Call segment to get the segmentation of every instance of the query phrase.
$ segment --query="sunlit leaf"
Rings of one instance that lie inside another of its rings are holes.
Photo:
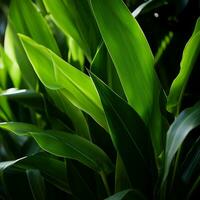
[[[125,5],[121,0],[90,0],[91,4],[97,23],[106,46],[115,66],[125,93],[129,103],[143,119],[151,131],[154,145],[157,153],[161,152],[161,139],[160,132],[161,120],[159,107],[160,85],[154,69],[154,59],[148,43],[140,27]]]
[[[68,63],[67,63],[51,51],[45,47],[38,44],[29,38],[22,35],[20,37],[25,49],[28,56],[37,74],[41,81],[46,87],[50,89],[55,90],[61,89],[62,93],[66,98],[70,100],[72,104],[73,104],[87,113],[93,117],[99,124],[105,128],[107,127],[105,120],[105,117],[103,112],[101,103],[98,95],[90,77],[85,74],[79,70],[75,68]],[[40,67],[42,66],[46,66],[46,68]]]
[[[71,36],[78,44],[84,51],[86,54],[88,59],[91,60],[93,57],[100,42],[101,37],[100,36],[97,26],[89,6],[88,0],[82,0],[80,4],[80,0],[44,0],[44,3],[47,9],[50,13],[54,21],[61,29],[65,34]]]
[[[171,112],[175,114],[178,114],[180,109],[181,103],[184,93],[187,84],[191,73],[195,63],[199,55],[200,51],[200,17],[197,21],[194,32],[192,36],[187,43],[184,49],[180,66],[180,71],[178,75],[173,82],[171,86],[168,98],[167,109],[170,113]]]

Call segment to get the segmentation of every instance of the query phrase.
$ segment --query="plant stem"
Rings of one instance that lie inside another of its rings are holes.
[[[107,180],[105,173],[102,171],[100,174],[102,180],[106,191],[108,196],[112,195],[111,194],[109,186]]]

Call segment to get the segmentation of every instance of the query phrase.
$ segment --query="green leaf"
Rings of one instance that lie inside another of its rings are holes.
[[[133,199],[138,200],[145,200],[145,199],[142,194],[141,195],[138,191],[130,189],[126,189],[128,190],[124,190],[113,195],[105,199],[106,200],[135,200]]]
[[[116,93],[120,95],[121,97],[126,98],[124,94],[122,86],[115,68],[112,60],[108,52],[104,43],[102,42],[97,51],[92,61],[90,69],[91,69],[92,73],[93,73],[99,78],[102,80],[113,89]]]
[[[106,129],[107,125],[105,121],[105,118],[100,100],[100,99],[91,79],[91,78],[79,70],[67,63],[51,51],[43,46],[38,44],[29,38],[25,36],[21,35],[20,37],[26,52],[38,76],[41,81],[46,87],[50,89],[55,90],[61,89],[62,93],[66,98],[70,100],[72,104],[76,106],[90,115],[103,127]],[[40,66],[46,66],[44,67]]]
[[[0,87],[1,89],[5,89],[7,84],[7,65],[6,67],[3,59],[3,57],[4,51],[2,46],[0,44]]]
[[[44,3],[52,18],[57,25],[67,36],[71,36],[85,52],[87,56],[87,57],[90,61],[93,57],[100,42],[101,38],[95,21],[89,5],[88,0],[82,0],[81,2],[78,0],[56,0],[58,1],[50,0],[44,0]]]
[[[58,47],[51,31],[47,23],[37,8],[32,2],[31,0],[25,0],[27,1],[21,0],[13,0],[10,6],[9,13],[9,18],[13,24],[15,28],[17,33],[21,33],[28,36],[32,37],[36,41],[41,44],[45,45],[45,46],[53,51],[57,54],[59,55],[60,53]],[[40,28],[38,32],[38,27],[40,27]]]
[[[167,110],[172,113],[177,114],[179,113],[180,108],[185,89],[192,71],[196,61],[200,52],[200,17],[197,21],[193,34],[187,43],[184,49],[181,62],[180,65],[180,71],[178,75],[173,82],[171,86],[168,98],[167,106]]]
[[[93,80],[100,96],[106,117],[108,124],[109,130],[111,137],[113,143],[123,162],[129,178],[133,188],[135,188],[145,193],[148,189],[151,190],[151,185],[153,182],[152,180],[156,178],[156,167],[154,157],[153,147],[151,141],[150,134],[143,121],[137,113],[127,102],[122,99],[111,90],[101,81],[94,75],[92,75]],[[132,156],[126,156],[130,154]]]
[[[126,189],[131,188],[131,186],[129,178],[127,174],[127,170],[126,172],[124,164],[122,160],[123,159],[121,159],[119,154],[117,154],[116,164],[115,171],[115,192],[119,192]]]
[[[12,111],[8,102],[6,98],[7,97],[4,97],[0,95],[0,109],[3,111],[1,111],[3,116],[5,116],[6,120],[13,120],[14,118]],[[0,93],[2,92],[0,88]]]
[[[66,192],[69,193],[69,188],[67,180],[66,170],[64,162],[60,161],[48,156],[48,155],[43,153],[39,153],[34,155],[26,157],[11,161],[0,162],[0,173],[4,173],[8,168],[13,167],[14,167],[26,170],[31,169],[36,169],[40,170],[40,171],[46,180],[50,182],[57,187]]]
[[[32,194],[34,198],[34,200],[45,200],[45,186],[44,179],[41,175],[40,171],[39,170],[31,169],[32,170],[27,170],[26,172],[29,184]]]
[[[192,146],[185,159],[182,165],[183,173],[182,171],[182,176],[181,176],[184,183],[189,184],[191,181],[193,177],[197,177],[199,169],[200,157],[200,136],[192,145]]]
[[[170,127],[167,133],[166,143],[165,156],[165,162],[163,180],[163,184],[166,179],[168,175],[170,166],[175,155],[177,151],[185,139],[192,129],[193,129],[200,125],[200,103],[197,104],[190,108],[186,109],[179,114],[181,115],[178,116]]]
[[[19,68],[18,70],[17,68],[16,73],[19,74],[19,70],[20,69],[22,77],[25,81],[29,87],[29,88],[34,89],[37,87],[37,78],[31,65],[27,58],[22,46],[17,36],[17,34],[12,24],[10,22],[7,26],[5,36],[4,47],[5,51],[10,58],[12,58],[12,62],[15,63],[17,63],[14,69],[18,67]],[[17,76],[12,78],[17,79],[19,79],[20,77],[17,78]]]
[[[140,27],[125,5],[121,0],[90,0],[94,15],[95,15],[97,23],[106,46],[115,66],[125,93],[129,103],[143,119],[151,131],[154,145],[157,153],[160,153],[161,149],[161,134],[160,136],[161,120],[159,107],[160,85],[154,69],[154,59],[148,43]]]
[[[7,70],[13,83],[13,85],[17,88],[19,88],[21,80],[21,72],[18,65],[17,64],[17,63],[12,61],[8,56],[2,47],[0,47],[0,53],[2,57],[2,63],[4,66],[4,70]]]
[[[19,103],[31,108],[40,109],[44,110],[45,104],[44,99],[41,93],[38,93],[33,90],[19,89],[13,88],[11,88],[4,91],[0,92],[0,97],[5,97],[10,100],[13,100],[19,102]]]
[[[57,45],[52,33],[47,23],[39,11],[30,0],[25,1],[23,0],[12,0],[9,11],[9,25],[7,28],[5,42],[5,48],[8,53],[9,57],[16,60],[22,72],[24,78],[31,89],[36,89],[37,85],[37,78],[28,60],[21,44],[18,38],[17,33],[22,33],[31,37],[36,41],[46,46],[56,53],[56,54],[61,55]],[[40,31],[38,31],[38,27],[40,27]]]
[[[76,107],[62,94],[62,90],[51,90],[47,89],[47,91],[50,96],[53,100],[55,104],[60,110],[62,112],[63,112],[71,119],[75,129],[76,134],[85,138],[89,140],[91,140],[91,138],[88,125],[86,120],[81,110]]]
[[[103,172],[109,174],[113,169],[112,163],[108,157],[103,150],[102,150],[97,146],[85,139],[79,136],[70,134],[64,132],[51,130],[49,131],[43,131],[33,125],[30,124],[10,122],[6,123],[0,123],[0,128],[10,131],[20,136],[29,135],[33,137],[41,148],[50,153],[60,157],[72,159],[76,160],[82,163],[92,169],[100,173]]]
[[[69,47],[68,54],[68,62],[79,69],[83,71],[84,71],[84,52],[82,50],[73,38],[69,37],[68,40],[68,49]]]

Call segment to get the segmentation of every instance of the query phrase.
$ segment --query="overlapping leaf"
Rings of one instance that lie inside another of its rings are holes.
[[[80,0],[56,0],[58,1],[50,0],[44,0],[45,5],[47,9],[50,13],[54,21],[61,29],[65,34],[71,36],[79,45],[84,51],[90,61],[93,57],[100,42],[101,37],[100,36],[98,29],[89,5],[88,0],[82,0],[80,4]]]
[[[4,173],[7,169],[11,167],[15,167],[23,169],[38,169],[44,175],[45,179],[46,179],[52,183],[57,187],[61,189],[66,192],[70,191],[67,180],[66,171],[65,165],[64,162],[57,160],[48,156],[43,153],[39,153],[28,157],[27,156],[16,160],[10,161],[0,162],[0,173]]]
[[[33,66],[37,74],[41,81],[47,88],[55,90],[62,89],[62,95],[66,96],[66,98],[70,100],[72,104],[73,104],[84,111],[92,116],[99,124],[105,128],[107,127],[106,125],[105,118],[100,100],[95,88],[90,77],[85,74],[79,70],[67,63],[51,51],[45,47],[38,44],[29,38],[22,35],[20,37],[29,59]]]
[[[109,130],[113,143],[121,158],[123,162],[132,186],[140,191],[145,192],[153,186],[150,185],[154,182],[152,180],[156,178],[156,169],[154,157],[153,147],[151,141],[150,134],[144,123],[140,117],[128,103],[123,100],[107,87],[104,83],[99,80],[96,76],[92,75],[93,80],[98,91],[100,96],[105,113],[108,124]]]
[[[125,93],[129,103],[137,112],[142,118],[151,130],[153,142],[158,154],[161,150],[160,127],[161,126],[159,105],[160,87],[154,68],[154,59],[151,50],[145,37],[140,27],[125,5],[121,0],[90,0],[91,4],[97,23],[106,46],[112,59],[117,71]]]
[[[33,137],[42,149],[57,156],[77,160],[87,166],[100,173],[108,174],[114,169],[110,160],[103,150],[102,150],[97,146],[79,136],[70,134],[64,132],[56,131],[50,130],[52,131],[43,131],[37,127],[30,124],[9,122],[7,123],[0,123],[0,128],[10,131],[20,136],[29,135]]]
[[[190,39],[186,45],[184,50],[183,53],[181,62],[180,67],[180,71],[178,75],[174,81],[173,82],[171,86],[168,98],[167,109],[170,113],[171,112],[175,114],[178,114],[180,109],[182,99],[184,92],[185,89],[191,73],[195,63],[199,55],[200,51],[200,17],[197,21],[194,32]]]
[[[164,173],[163,182],[165,181],[168,175],[170,166],[171,166],[172,161],[177,151],[185,139],[192,129],[193,129],[200,125],[200,103],[197,103],[197,104],[190,108],[186,109],[183,111],[181,113],[175,120],[168,130],[166,142],[165,156],[165,160]]]

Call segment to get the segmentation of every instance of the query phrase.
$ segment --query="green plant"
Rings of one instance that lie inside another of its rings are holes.
[[[124,3],[120,0],[39,0],[34,3],[30,0],[12,0],[9,9],[8,23],[5,34],[4,47],[0,47],[0,83],[1,87],[0,102],[0,126],[1,130],[0,141],[2,145],[0,152],[3,161],[0,164],[0,187],[2,195],[12,199],[104,199],[110,200],[131,199],[191,199],[198,189],[200,181],[199,164],[199,136],[188,138],[189,133],[200,125],[200,102],[189,108],[181,107],[184,91],[200,51],[200,20],[198,19],[193,33],[183,51],[180,71],[173,83],[167,96],[154,68],[155,60],[153,54],[141,28]]]

